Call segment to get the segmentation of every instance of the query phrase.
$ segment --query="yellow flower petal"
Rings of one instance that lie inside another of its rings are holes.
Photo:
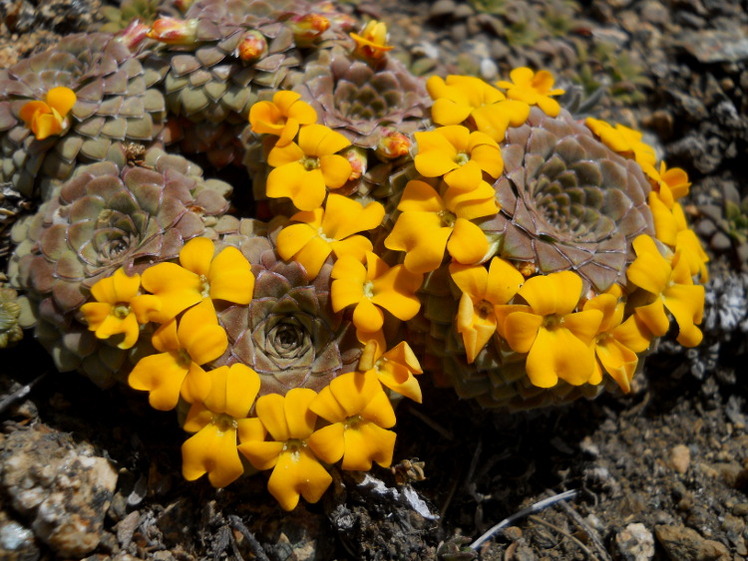
[[[253,440],[246,441],[242,438],[242,443],[236,447],[251,463],[257,470],[264,470],[273,468],[276,464],[285,444],[284,442],[276,442]]]
[[[534,312],[540,315],[566,315],[573,311],[580,299],[583,287],[582,278],[571,270],[546,275],[533,277],[527,280],[517,293],[525,299],[532,308]]]
[[[311,503],[317,502],[327,489],[332,481],[332,477],[319,463],[307,448],[302,448],[295,452],[288,451],[281,454],[268,482],[268,489],[278,502],[282,508],[288,511],[292,510],[297,506],[300,494],[305,500]]]
[[[657,298],[651,304],[635,307],[634,312],[637,316],[646,326],[655,337],[660,337],[667,333],[670,323],[665,310],[663,302],[661,298]]]
[[[311,124],[301,127],[299,134],[299,146],[305,155],[317,157],[334,154],[351,145],[351,142],[343,135],[323,125],[317,124]]]
[[[237,247],[226,247],[214,258],[210,266],[210,272],[208,277],[210,286],[210,296],[214,299],[224,300],[241,305],[247,305],[252,299],[255,279],[249,262]]]
[[[560,378],[573,385],[580,385],[586,383],[594,373],[594,356],[592,348],[580,340],[568,330],[563,328],[558,328],[551,330],[541,327],[527,357],[526,367],[527,375],[533,385],[543,388],[554,387]]]
[[[593,339],[598,333],[603,317],[603,312],[596,309],[587,309],[587,310],[575,313],[564,315],[563,322],[564,327],[573,333],[573,334],[587,345],[591,344]]]
[[[267,394],[260,397],[256,402],[255,409],[258,417],[262,423],[274,440],[281,442],[288,441],[291,437],[289,429],[284,405],[285,401],[284,397],[278,394]]]
[[[179,323],[177,331],[181,346],[187,351],[194,362],[201,365],[216,359],[221,356],[228,346],[228,340],[225,330],[218,323],[215,309],[211,301],[207,299],[187,310]]]
[[[314,430],[317,418],[316,414],[310,410],[309,405],[317,396],[316,392],[308,388],[293,388],[286,394],[284,406],[286,420],[290,437],[296,439],[305,439],[309,437]]]
[[[480,262],[488,252],[489,247],[487,238],[481,228],[469,221],[462,218],[457,218],[451,235],[447,243],[447,250],[454,260],[462,264],[474,264]]]
[[[183,380],[187,373],[187,369],[180,364],[172,353],[161,353],[141,358],[130,373],[128,379],[128,383],[134,390],[149,391],[149,402],[152,407],[158,410],[165,411],[173,409],[178,401]]]
[[[70,88],[64,87],[54,87],[47,92],[46,99],[47,104],[58,112],[62,117],[66,116],[76,103],[77,98],[75,93]]]
[[[331,189],[336,189],[343,186],[348,180],[352,171],[352,167],[348,159],[342,156],[334,154],[335,155],[323,155],[319,157],[320,165],[320,170],[326,186]]]
[[[535,341],[538,335],[538,332],[543,322],[543,317],[534,313],[520,312],[509,313],[504,321],[503,335],[512,349],[517,352],[524,353],[529,352]]]
[[[356,328],[366,332],[375,332],[382,328],[384,320],[384,315],[380,308],[374,305],[371,300],[364,298],[359,301],[354,310],[352,319]]]
[[[180,251],[179,255],[179,259],[181,266],[197,275],[207,276],[209,272],[214,253],[214,244],[212,240],[202,237],[197,237],[187,242]]]
[[[596,354],[598,359],[607,373],[614,379],[624,393],[628,393],[632,390],[630,383],[635,373],[638,363],[638,357],[633,351],[615,339],[609,338],[603,343],[598,343],[595,348]]]
[[[389,467],[392,461],[396,434],[368,421],[362,421],[346,430],[344,434],[345,442],[345,451],[341,465],[342,469],[367,471],[371,469],[373,460],[383,467]]]
[[[336,422],[315,431],[308,439],[307,443],[315,455],[320,459],[328,464],[332,464],[338,461],[342,458],[345,451],[345,442],[344,438],[345,428],[343,422]]]
[[[398,218],[392,230],[384,242],[386,248],[406,252],[404,263],[406,268],[412,272],[421,274],[435,270],[442,263],[448,240],[452,232],[452,228],[442,226],[442,221],[437,214],[429,212],[404,212]]]
[[[240,477],[244,471],[237,449],[236,432],[233,428],[222,432],[216,425],[210,424],[188,439],[182,446],[183,466],[183,475],[188,481],[192,481],[207,473],[212,486],[219,488],[225,487]]]

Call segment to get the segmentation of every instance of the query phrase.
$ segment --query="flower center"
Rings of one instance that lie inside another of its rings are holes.
[[[225,414],[215,414],[213,417],[211,422],[217,427],[219,431],[224,432],[231,430],[235,430],[238,428],[238,424],[235,418],[229,415]]]
[[[204,275],[199,275],[200,289],[201,297],[206,298],[210,297],[210,284],[208,278]]]
[[[486,319],[494,315],[494,309],[493,304],[483,298],[474,308],[476,313],[481,319]]]
[[[356,416],[349,417],[344,421],[344,426],[346,430],[351,429],[355,429],[365,420],[359,415],[354,415]]]
[[[184,349],[180,349],[177,353],[176,360],[177,364],[182,368],[189,369],[192,363],[192,359],[188,352]]]
[[[331,242],[337,241],[333,238],[331,238],[326,235],[323,230],[321,226],[317,231],[317,235],[324,241],[328,243],[333,243]]]
[[[456,219],[456,215],[448,210],[441,210],[437,214],[441,220],[443,227],[454,227]]]
[[[293,461],[298,461],[301,452],[306,446],[306,442],[300,439],[288,439],[284,444],[282,452],[287,452],[291,454]]]
[[[131,310],[128,304],[121,303],[114,306],[112,310],[111,314],[118,319],[122,320],[126,318],[130,314]]]
[[[374,296],[374,285],[372,281],[366,281],[363,285],[363,296],[368,299],[372,299]]]
[[[300,161],[304,167],[306,171],[311,171],[320,167],[319,159],[315,157],[306,156]]]
[[[552,331],[557,329],[563,326],[564,322],[564,316],[552,314],[544,317],[542,327],[548,330]]]
[[[454,162],[458,164],[460,166],[464,166],[470,159],[470,158],[469,154],[462,152],[458,152],[454,158]]]

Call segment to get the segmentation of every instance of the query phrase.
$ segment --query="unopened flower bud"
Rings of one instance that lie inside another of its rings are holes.
[[[380,159],[389,160],[395,159],[408,154],[412,145],[410,138],[406,135],[395,130],[390,129],[383,133],[378,142],[376,149],[376,154]]]
[[[142,20],[135,18],[123,29],[116,34],[116,39],[121,42],[132,51],[145,39],[149,31],[150,27],[142,22]]]
[[[156,20],[147,34],[149,38],[171,45],[194,45],[197,41],[196,37],[197,33],[198,19],[183,20],[169,17],[163,17]]]
[[[341,154],[351,163],[352,171],[348,179],[350,181],[354,181],[360,179],[363,174],[367,172],[367,158],[366,151],[357,147],[351,147]]]
[[[251,30],[245,33],[237,48],[239,58],[246,62],[253,62],[259,60],[267,53],[268,45],[264,36],[258,31]]]
[[[191,7],[195,0],[173,0],[173,6],[178,9],[181,13],[185,14],[190,7]]]
[[[351,15],[338,11],[335,5],[332,1],[323,1],[314,4],[314,8],[315,12],[321,14],[329,20],[331,25],[344,31],[348,31],[354,28],[359,22]]]
[[[330,27],[330,20],[320,14],[312,13],[301,16],[295,16],[289,20],[297,45],[304,46],[312,43]]]

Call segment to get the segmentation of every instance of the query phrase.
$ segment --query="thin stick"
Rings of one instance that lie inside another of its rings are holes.
[[[409,407],[408,411],[417,418],[419,419],[436,432],[438,433],[448,440],[452,441],[454,440],[454,436],[450,431],[443,427],[435,421],[422,413],[413,407]]]
[[[486,541],[500,530],[525,517],[537,513],[554,504],[561,501],[574,498],[578,495],[578,490],[569,490],[564,492],[542,500],[535,503],[529,507],[521,510],[493,526],[470,545],[471,549],[476,550]]]
[[[597,531],[591,527],[577,511],[564,502],[559,503],[559,505],[574,521],[578,527],[582,529],[589,537],[605,561],[612,561],[612,558],[605,548],[605,547]]]
[[[40,382],[49,372],[45,372],[22,387],[8,395],[0,401],[0,415],[15,402],[26,397],[30,393],[34,386]]]
[[[534,522],[538,523],[554,530],[558,532],[565,537],[569,538],[581,548],[587,556],[588,555],[593,561],[598,561],[597,557],[595,557],[592,553],[579,539],[572,535],[555,525],[542,519],[537,516],[532,515],[527,517]]]
[[[239,516],[235,515],[229,515],[228,518],[230,525],[241,533],[248,542],[252,551],[252,552],[259,561],[270,561],[262,546],[253,534],[248,529]]]

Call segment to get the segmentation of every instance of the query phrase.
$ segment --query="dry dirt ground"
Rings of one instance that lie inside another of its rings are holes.
[[[748,146],[748,16],[745,3],[734,0],[619,0],[578,2],[557,0],[412,2],[347,2],[356,14],[382,17],[391,24],[393,40],[418,73],[476,72],[491,80],[520,63],[551,68],[560,78],[582,82],[588,95],[603,87],[598,114],[649,128],[651,140],[672,165],[683,166],[694,180],[689,210],[713,258],[704,346],[688,352],[668,341],[650,356],[631,396],[607,396],[557,409],[514,414],[486,411],[426,382],[424,405],[403,404],[398,413],[397,473],[379,468],[363,479],[337,473],[333,488],[318,505],[303,504],[290,514],[281,511],[266,493],[262,477],[249,478],[217,492],[207,482],[185,483],[179,475],[181,432],[172,417],[149,409],[142,398],[119,388],[103,392],[76,374],[59,374],[32,339],[0,355],[0,559],[181,560],[203,559],[318,560],[400,559],[485,560],[736,560],[748,558],[748,458],[746,360],[746,210],[725,216],[729,203],[746,200],[746,176],[740,165]],[[95,23],[98,2],[0,0],[0,65],[54,40],[54,35],[87,28]],[[469,545],[491,526],[519,512],[501,530],[473,551]],[[573,489],[574,495],[531,513],[520,512],[538,501]]]

